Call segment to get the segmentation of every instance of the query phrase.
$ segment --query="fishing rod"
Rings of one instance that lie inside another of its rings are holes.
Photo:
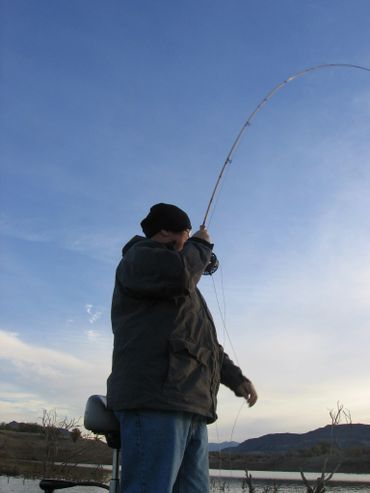
[[[241,141],[241,140],[247,129],[251,124],[252,121],[257,114],[269,101],[273,96],[277,92],[290,82],[311,72],[329,68],[349,68],[362,70],[370,72],[370,68],[364,66],[349,64],[331,63],[333,64],[322,64],[307,68],[290,76],[272,88],[258,104],[246,120],[233,143],[220,171],[210,198],[202,224],[204,228],[213,202],[220,186],[221,180],[228,165],[232,162],[232,158]]]
[[[241,140],[247,129],[251,125],[252,121],[260,110],[264,107],[277,92],[290,82],[311,72],[329,68],[346,68],[362,70],[370,72],[370,68],[360,65],[336,63],[329,63],[327,64],[322,64],[310,67],[300,71],[290,76],[272,88],[258,104],[252,112],[248,116],[232,145],[222,166],[218,176],[209,201],[201,227],[206,227],[206,223],[213,203],[220,186],[222,178],[227,167],[231,164],[233,156],[240,144]],[[206,275],[211,275],[217,270],[219,263],[215,254],[212,254],[210,263],[204,273]]]

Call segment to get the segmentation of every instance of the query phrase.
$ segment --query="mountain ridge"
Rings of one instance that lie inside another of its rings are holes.
[[[304,433],[277,433],[264,435],[260,437],[245,440],[236,446],[223,448],[221,452],[226,452],[234,454],[247,453],[282,453],[302,449],[308,449],[316,446],[319,444],[324,444],[328,447],[332,446],[338,449],[344,449],[360,447],[370,448],[370,425],[362,424],[353,424],[329,425]]]
[[[208,447],[209,452],[218,452],[224,449],[231,448],[232,448],[239,445],[239,442],[231,441],[225,441],[223,442],[218,443],[214,442],[209,442]]]

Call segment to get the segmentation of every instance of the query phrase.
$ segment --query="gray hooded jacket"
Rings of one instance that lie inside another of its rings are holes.
[[[112,410],[135,409],[153,409],[191,412],[203,416],[211,423],[216,419],[216,397],[220,382],[234,390],[246,379],[239,368],[233,364],[218,342],[212,317],[202,296],[196,286],[210,259],[212,245],[202,240],[192,239],[186,242],[182,251],[178,252],[173,245],[160,243],[137,235],[123,249],[123,257],[117,269],[112,305],[112,325],[114,340],[112,371],[107,383],[107,395],[108,405]]]

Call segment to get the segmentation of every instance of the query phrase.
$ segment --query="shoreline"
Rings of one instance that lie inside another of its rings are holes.
[[[258,480],[273,480],[296,481],[301,481],[301,476],[299,471],[256,470],[248,470],[248,473],[252,475],[253,479]],[[370,484],[370,473],[344,473],[336,472],[330,482],[351,483],[362,483]],[[230,479],[244,479],[246,475],[245,470],[235,469],[218,469],[210,468],[209,473],[211,478]],[[77,467],[86,468],[93,468],[100,467],[106,471],[112,471],[112,465],[108,464],[99,465],[95,464],[78,464]],[[302,471],[308,480],[314,480],[323,473],[320,471],[315,472],[302,470]],[[63,463],[56,463],[56,465],[60,465]]]
[[[299,472],[277,471],[257,471],[251,470],[247,472],[252,475],[253,480],[259,481],[264,480],[271,480],[301,482],[302,480]],[[347,483],[366,484],[370,484],[370,473],[335,473],[329,483],[338,483],[343,484]],[[240,480],[245,478],[245,471],[240,470],[210,469],[210,477],[214,479],[218,478],[223,480],[230,479]],[[321,472],[307,472],[303,471],[306,478],[311,481],[314,480],[321,475]]]
[[[253,480],[258,482],[265,481],[294,482],[301,483],[302,479],[299,471],[253,470],[247,470]],[[336,472],[330,480],[330,484],[345,484],[370,485],[370,473],[342,473]],[[0,477],[15,477],[27,479],[40,479],[44,476],[40,470],[29,473],[26,467],[22,472],[21,464],[39,465],[40,461],[18,461],[18,468],[17,472],[7,468],[0,472]],[[209,468],[210,479],[215,480],[242,481],[246,476],[246,471],[238,469],[217,469]],[[58,470],[61,467],[66,468],[70,467],[76,471],[76,469],[83,473],[86,481],[89,469],[99,470],[101,474],[108,474],[112,469],[112,465],[108,464],[101,464],[103,465],[82,463],[78,464],[67,464],[58,462],[54,464]],[[314,481],[321,476],[322,472],[307,472],[303,471],[307,480]]]

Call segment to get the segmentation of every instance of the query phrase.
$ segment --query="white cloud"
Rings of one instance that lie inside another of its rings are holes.
[[[109,373],[111,355],[107,346],[103,344],[98,353],[90,353],[86,347],[83,353],[84,359],[75,356],[62,351],[46,348],[39,345],[27,343],[21,340],[20,336],[8,331],[0,330],[0,371],[2,375],[2,382],[0,386],[0,407],[3,420],[19,419],[27,421],[37,419],[43,409],[50,409],[55,408],[58,412],[74,417],[83,414],[85,403],[90,394],[104,394],[106,390],[106,379]]]
[[[93,309],[93,305],[91,304],[86,304],[85,307],[85,309],[87,313],[89,316],[89,323],[92,324],[93,324],[101,317],[102,313],[101,311],[97,311]],[[95,331],[90,331],[93,332]]]
[[[32,367],[36,372],[44,376],[49,375],[61,375],[62,371],[71,370],[76,370],[87,368],[87,364],[74,356],[58,351],[34,345],[27,344],[21,341],[17,334],[0,330],[0,359],[7,360],[20,368],[28,368]]]
[[[10,384],[2,384],[0,386],[0,409],[1,421],[8,422],[12,420],[34,422],[38,421],[43,409],[48,409],[52,407],[51,402],[47,402],[35,393],[27,392],[21,392],[16,390],[12,390],[13,386]]]
[[[89,341],[91,341],[95,342],[100,336],[101,335],[99,331],[95,330],[89,330],[84,333],[86,334]]]

